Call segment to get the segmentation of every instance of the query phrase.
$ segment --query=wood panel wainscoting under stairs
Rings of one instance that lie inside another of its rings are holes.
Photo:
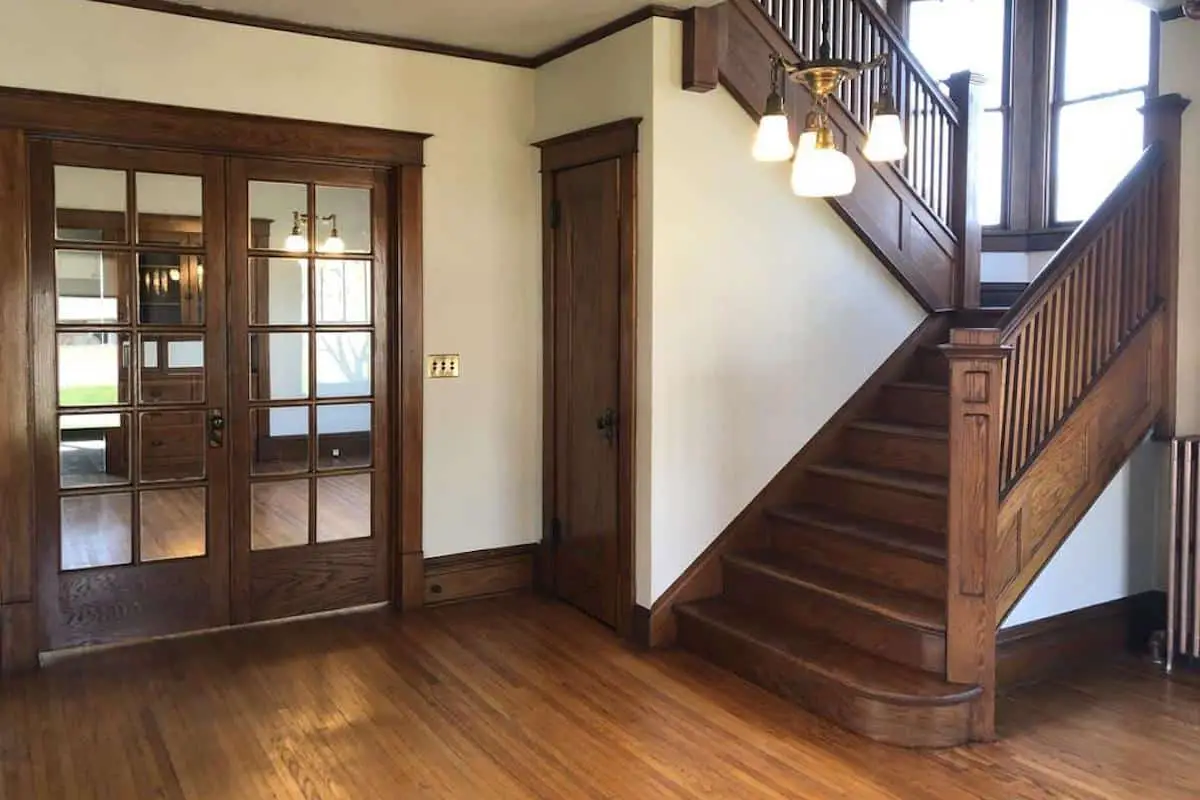
[[[994,739],[997,671],[1008,681],[1040,639],[1027,630],[1019,636],[1021,655],[998,664],[998,627],[1140,442],[1156,427],[1169,427],[1172,410],[1180,117],[1187,102],[1172,96],[1155,99],[1145,109],[1148,147],[1132,171],[1061,249],[1010,309],[962,309],[930,315],[647,612],[640,612],[636,629],[649,645],[679,644],[869,738],[903,746],[937,747]],[[1080,648],[1113,639],[1104,632],[1079,634]]]

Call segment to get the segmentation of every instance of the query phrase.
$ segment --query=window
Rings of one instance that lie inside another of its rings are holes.
[[[1054,164],[1051,180],[1052,216],[1055,223],[1077,222],[1089,216],[1134,164],[1143,149],[1143,123],[1139,110],[1145,103],[1151,80],[1152,10],[1129,0],[1058,0],[1057,54],[1053,111]]]
[[[1004,176],[1006,171],[1008,114],[1007,94],[1008,56],[1006,45],[1006,28],[1008,3],[1004,0],[913,0],[908,11],[909,39],[913,52],[934,78],[943,81],[956,72],[968,70],[984,75],[987,81],[983,88],[984,119],[981,143],[980,182],[977,198],[980,221],[985,225],[998,225],[1003,222]]]

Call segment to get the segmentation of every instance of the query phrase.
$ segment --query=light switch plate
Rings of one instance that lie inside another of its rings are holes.
[[[427,356],[427,378],[457,378],[460,374],[460,354],[439,354]]]

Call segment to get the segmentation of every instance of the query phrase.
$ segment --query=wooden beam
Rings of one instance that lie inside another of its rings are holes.
[[[951,188],[951,227],[958,240],[952,284],[952,301],[955,308],[979,308],[980,278],[982,243],[982,232],[977,213],[977,197],[979,182],[979,161],[983,114],[981,87],[985,81],[984,76],[968,72],[958,72],[948,80],[950,95],[958,110],[959,122],[953,145]]]
[[[719,82],[719,68],[724,52],[726,38],[724,22],[725,5],[705,7],[695,7],[689,10],[684,18],[684,29],[682,83],[684,90],[696,92],[709,92],[716,88]]]

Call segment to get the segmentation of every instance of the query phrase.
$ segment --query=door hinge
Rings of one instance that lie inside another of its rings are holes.
[[[560,545],[562,537],[562,522],[557,518],[552,518],[550,525],[550,542],[552,546],[556,548]]]
[[[561,202],[558,200],[553,200],[550,205],[549,212],[549,222],[551,230],[559,228],[561,224],[562,208]]]

